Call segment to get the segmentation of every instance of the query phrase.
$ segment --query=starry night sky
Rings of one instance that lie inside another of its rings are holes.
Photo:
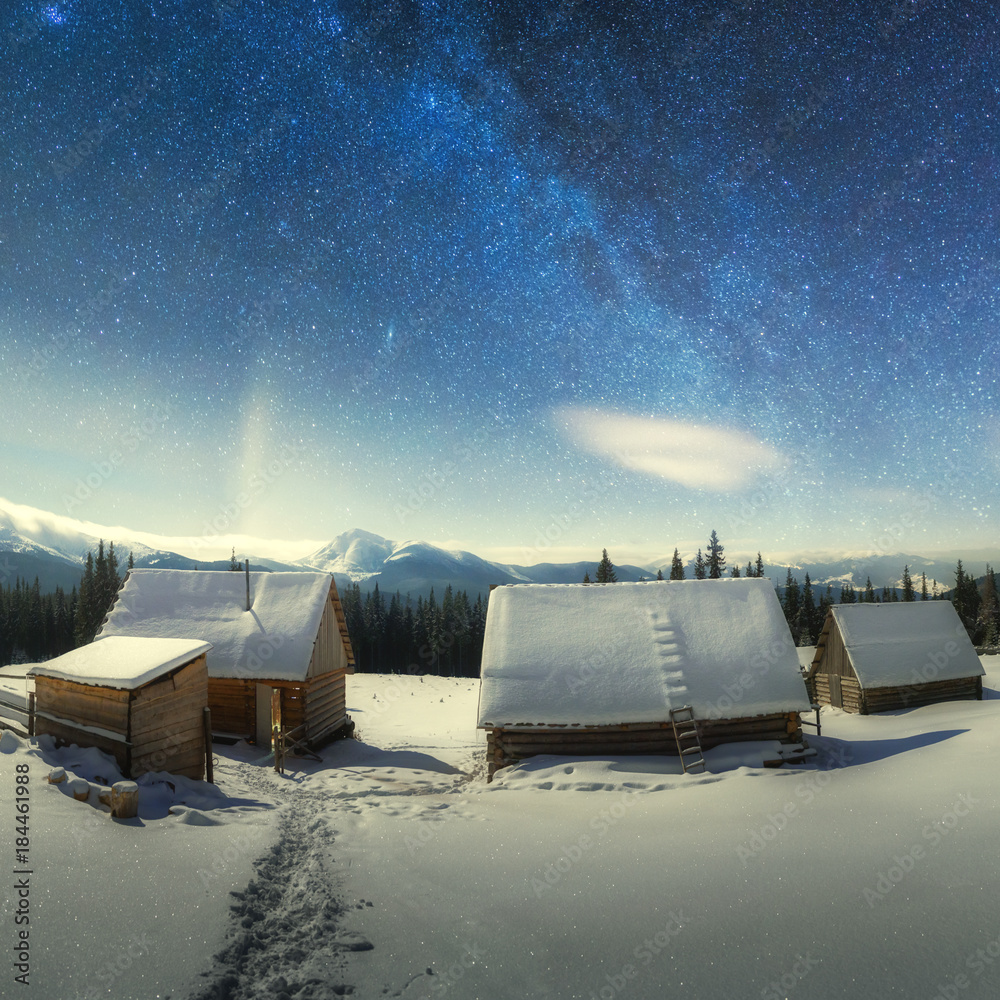
[[[60,514],[170,534],[200,534],[206,525],[272,538],[326,540],[355,525],[395,538],[426,538],[528,563],[609,547],[622,558],[702,544],[715,527],[730,550],[878,549],[920,552],[997,543],[1000,465],[998,171],[998,31],[992,5],[966,2],[539,4],[215,0],[18,2],[3,5],[3,183],[0,189],[0,388],[3,496]]]

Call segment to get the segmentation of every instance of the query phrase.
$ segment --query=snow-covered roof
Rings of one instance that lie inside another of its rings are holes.
[[[864,603],[834,606],[831,610],[860,683],[865,688],[890,687],[984,675],[982,665],[953,605],[947,601],[916,601],[874,604]]]
[[[771,583],[762,579],[719,580],[581,585],[513,585],[496,588],[490,595],[482,663],[479,726],[486,728],[509,725],[599,725],[667,721],[670,709],[690,705],[699,718],[733,718],[809,709],[809,700],[799,667],[796,650]]]
[[[114,636],[99,640],[32,667],[31,674],[36,677],[43,676],[90,685],[126,690],[135,690],[212,649],[211,644],[205,641],[179,638],[145,638]]]
[[[309,572],[251,573],[251,608],[246,610],[246,576],[239,572],[137,569],[131,570],[119,598],[100,632],[101,636],[119,635],[188,637],[207,640],[213,647],[206,660],[210,677],[302,681],[306,678],[320,624],[333,582],[332,574]]]

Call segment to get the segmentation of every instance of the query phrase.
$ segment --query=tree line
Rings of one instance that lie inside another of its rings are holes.
[[[359,672],[408,672],[472,677],[480,674],[487,602],[480,593],[473,602],[465,591],[446,586],[440,602],[432,589],[428,597],[394,594],[387,600],[378,585],[362,594],[359,583],[351,583],[340,596]],[[67,595],[60,586],[51,593],[42,593],[37,577],[32,585],[18,577],[13,585],[0,586],[0,664],[46,660],[92,641],[123,582],[113,542],[106,547],[101,539],[96,556],[88,551],[79,585]],[[918,584],[904,565],[901,586],[874,588],[869,576],[863,589],[845,582],[836,593],[831,583],[819,592],[806,572],[802,585],[788,568],[784,584],[775,588],[794,641],[803,647],[816,644],[830,606],[840,604],[950,599],[975,646],[1000,646],[1000,600],[994,571],[989,565],[982,585],[957,562],[954,586],[948,593],[921,574]],[[694,579],[765,576],[761,553],[744,567],[727,567],[724,547],[713,529],[704,552],[699,548],[692,569]],[[586,571],[583,583],[615,583],[619,578],[606,548],[592,574]],[[675,547],[667,577],[658,569],[656,579],[685,580],[688,570]],[[242,570],[233,552],[229,568]],[[128,568],[134,563],[130,552]]]
[[[801,586],[789,567],[784,584],[775,588],[787,623],[796,645],[811,646],[817,642],[830,607],[836,604],[910,602],[918,600],[951,600],[974,645],[992,647],[1000,646],[1000,602],[994,570],[988,565],[981,590],[974,576],[965,572],[960,558],[955,569],[955,587],[947,594],[934,580],[930,588],[925,573],[921,573],[919,590],[911,575],[908,565],[904,566],[900,588],[886,585],[878,592],[868,576],[865,588],[857,589],[850,583],[843,584],[835,597],[833,584],[828,583],[822,593],[817,593],[807,571]],[[719,579],[726,575],[727,564],[723,546],[713,528],[704,554],[699,547],[693,566],[693,579]],[[618,582],[617,573],[605,547],[592,580],[588,569],[583,580],[585,584]],[[731,566],[728,577],[764,577],[763,559],[759,550],[755,562],[749,562],[742,572],[739,566]],[[685,580],[686,566],[675,547],[669,571],[669,580]],[[659,569],[655,580],[665,580],[663,570]]]
[[[123,580],[113,542],[106,548],[100,539],[96,559],[92,551],[88,551],[79,586],[74,586],[69,596],[58,585],[52,593],[42,593],[38,578],[31,584],[17,577],[13,586],[0,587],[0,664],[45,660],[91,642],[114,601]],[[131,553],[127,564],[131,568],[133,561]]]
[[[358,583],[351,583],[340,596],[358,671],[367,672],[398,672],[427,673],[448,676],[479,676],[486,617],[486,603],[480,594],[473,603],[464,589],[456,592],[448,585],[439,604],[432,587],[427,600],[419,595],[415,605],[408,594],[404,597],[397,591],[387,603],[376,582],[374,591],[367,591],[363,597]]]

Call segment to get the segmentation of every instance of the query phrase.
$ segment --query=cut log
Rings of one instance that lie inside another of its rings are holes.
[[[73,796],[76,801],[85,801],[89,798],[90,792],[90,784],[86,779],[80,778],[74,778],[68,782],[67,788]]]
[[[55,767],[49,773],[47,781],[53,784],[59,784],[66,780],[66,773],[64,768],[60,767]]]
[[[112,786],[111,803],[111,816],[122,819],[134,818],[138,811],[138,787],[136,783],[131,781],[119,781]]]

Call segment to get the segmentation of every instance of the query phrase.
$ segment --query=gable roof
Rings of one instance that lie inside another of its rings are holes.
[[[251,573],[251,609],[246,609],[246,575],[229,571],[202,571],[155,569],[132,569],[98,636],[184,637],[208,640],[213,646],[206,659],[210,677],[267,680],[303,681],[306,677],[324,610],[332,594],[335,612],[339,603],[332,574],[311,572]],[[340,631],[347,648],[349,666],[354,663],[345,627]],[[342,610],[337,621],[342,625]]]
[[[947,601],[917,601],[875,604],[863,603],[833,606],[829,613],[839,629],[852,665],[862,688],[891,687],[985,675],[984,669],[953,605]],[[824,647],[818,646],[811,671],[817,672]]]
[[[670,709],[690,705],[699,718],[733,718],[809,709],[809,699],[799,668],[795,647],[771,583],[762,579],[717,580],[583,585],[512,585],[495,588],[490,595],[483,652],[478,726],[485,728],[508,725],[607,725],[668,720]]]
[[[126,690],[135,690],[168,673],[175,668],[191,661],[212,648],[207,641],[173,638],[143,638],[115,636],[99,640],[32,667],[30,673],[34,676],[43,676],[90,685]]]

